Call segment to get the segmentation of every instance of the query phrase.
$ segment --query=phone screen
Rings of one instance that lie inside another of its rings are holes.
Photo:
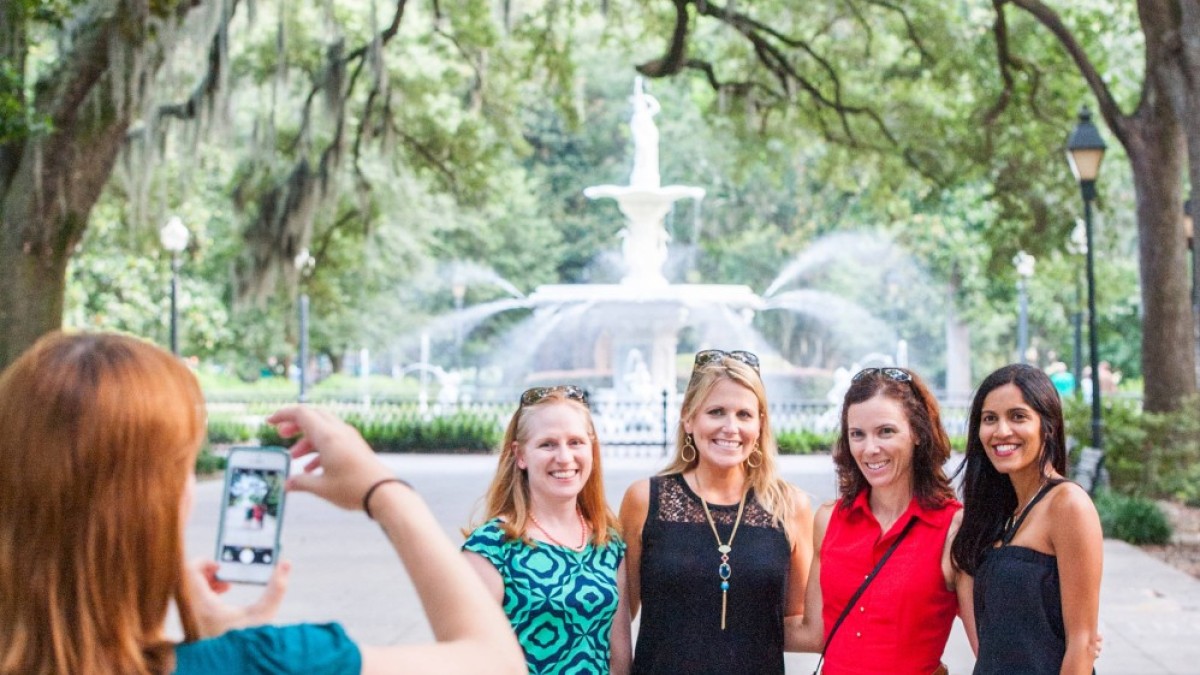
[[[289,457],[282,448],[235,448],[230,451],[226,470],[220,529],[217,546],[218,578],[224,581],[256,583],[266,583],[277,561]]]

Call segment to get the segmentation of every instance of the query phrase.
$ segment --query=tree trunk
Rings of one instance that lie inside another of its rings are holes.
[[[959,315],[954,303],[959,294],[959,274],[956,269],[952,274],[951,282],[947,285],[945,326],[946,354],[946,374],[945,387],[946,399],[950,401],[958,401],[970,398],[971,390],[970,328]]]
[[[1143,314],[1142,362],[1144,379],[1144,408],[1156,412],[1172,410],[1188,395],[1196,391],[1194,351],[1192,343],[1192,323],[1187,253],[1178,218],[1182,198],[1179,179],[1183,170],[1183,146],[1180,128],[1166,98],[1150,93],[1138,114],[1129,120],[1126,147],[1132,166],[1136,200],[1136,216],[1139,233],[1139,257]]]
[[[48,251],[43,255],[34,255],[24,252],[16,228],[10,227],[5,216],[0,224],[0,269],[5,270],[0,276],[0,369],[12,362],[40,336],[61,327],[65,286],[65,271],[68,257],[64,251]]]
[[[172,46],[161,41],[176,32],[162,29],[158,22],[180,18],[202,0],[178,0],[174,3],[154,5],[139,1],[121,2],[110,8],[82,5],[73,17],[72,41],[50,75],[36,84],[35,116],[50,119],[49,132],[33,132],[0,144],[0,369],[13,361],[40,336],[61,327],[67,264],[84,232],[91,211],[110,176],[133,116],[143,114],[148,89],[163,61],[164,51]],[[15,56],[24,46],[24,24],[0,24],[0,55]]]
[[[0,186],[0,270],[5,271],[0,276],[0,368],[12,362],[40,336],[61,327],[67,264],[84,232],[90,212],[109,177],[128,125],[128,116],[116,116],[109,102],[81,103],[92,114],[85,118],[76,108],[56,118],[54,131],[46,137],[25,140],[14,172]],[[86,80],[90,73],[78,73]]]

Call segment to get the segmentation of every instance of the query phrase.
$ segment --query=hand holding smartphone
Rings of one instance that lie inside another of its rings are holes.
[[[245,583],[266,584],[279,558],[280,540],[290,456],[285,449],[273,446],[255,447],[233,447],[229,452],[225,474],[224,491],[216,554],[218,565],[216,576],[221,581]]]

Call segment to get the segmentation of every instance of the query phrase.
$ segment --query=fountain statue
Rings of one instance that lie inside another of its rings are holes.
[[[622,395],[676,389],[676,356],[679,332],[687,325],[696,328],[702,341],[731,340],[720,344],[751,344],[743,339],[754,333],[747,320],[762,303],[749,287],[733,285],[670,285],[663,272],[670,238],[663,221],[675,202],[687,198],[699,200],[705,196],[704,188],[681,185],[661,186],[659,162],[659,133],[653,118],[662,110],[658,101],[646,91],[642,77],[635,78],[630,125],[634,146],[634,161],[629,185],[604,185],[588,187],[583,192],[590,199],[614,198],[626,220],[621,247],[624,271],[619,285],[551,285],[539,287],[528,299],[528,305],[535,308],[535,322],[545,326],[572,323],[577,353],[573,363],[563,365],[578,372],[578,359],[590,360],[592,372],[611,372],[613,391]]]
[[[659,141],[658,129],[652,118],[661,110],[661,106],[653,96],[645,92],[642,78],[638,76],[635,80],[634,93],[631,99],[633,106],[633,112],[630,122],[630,126],[634,142],[634,164],[630,179],[630,185],[637,188],[652,189],[660,187],[659,157],[658,153]]]
[[[657,99],[645,92],[642,77],[635,78],[634,93],[630,100],[633,105],[630,127],[634,143],[634,163],[629,186],[605,185],[588,187],[583,192],[589,199],[614,198],[628,223],[621,233],[625,274],[621,283],[640,286],[651,285],[666,286],[667,282],[662,270],[667,258],[667,247],[669,236],[663,225],[664,218],[676,201],[686,198],[701,200],[705,195],[705,190],[699,187],[678,185],[661,186],[659,166],[659,133],[653,118],[661,109]]]

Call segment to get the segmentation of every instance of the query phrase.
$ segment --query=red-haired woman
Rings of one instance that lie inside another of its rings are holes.
[[[195,460],[205,433],[205,404],[195,376],[172,354],[131,337],[104,334],[52,335],[42,338],[0,376],[0,650],[0,674],[140,674],[244,672],[300,673],[525,672],[520,652],[504,619],[418,495],[395,479],[355,431],[327,413],[305,408],[284,409],[268,419],[286,436],[304,434],[292,449],[293,457],[318,456],[308,471],[289,480],[288,489],[311,492],[345,509],[367,508],[384,529],[420,592],[438,644],[379,647],[357,646],[338,624],[246,627],[270,619],[282,597],[287,565],[281,565],[261,601],[248,608],[233,608],[218,600],[216,582],[201,571],[216,565],[184,565],[184,527],[193,501]],[[166,639],[164,625],[173,600],[186,638],[179,645]]]
[[[898,675],[927,675],[940,671],[940,661],[961,599],[966,598],[962,614],[969,636],[973,636],[968,579],[951,561],[951,549],[962,515],[943,466],[950,456],[950,444],[941,423],[937,401],[917,375],[904,368],[866,368],[855,375],[843,401],[840,433],[834,452],[840,498],[817,509],[813,544],[818,553],[809,581],[805,616],[788,620],[788,650],[824,652],[823,674],[862,675],[884,671]]]
[[[463,546],[467,560],[474,566],[497,603],[501,603],[525,652],[529,673],[536,675],[556,673],[627,673],[630,661],[630,619],[623,596],[625,544],[617,534],[617,521],[606,502],[600,467],[600,449],[584,390],[572,385],[532,388],[521,394],[519,406],[506,429],[496,474],[486,496],[486,521],[472,532]]]

